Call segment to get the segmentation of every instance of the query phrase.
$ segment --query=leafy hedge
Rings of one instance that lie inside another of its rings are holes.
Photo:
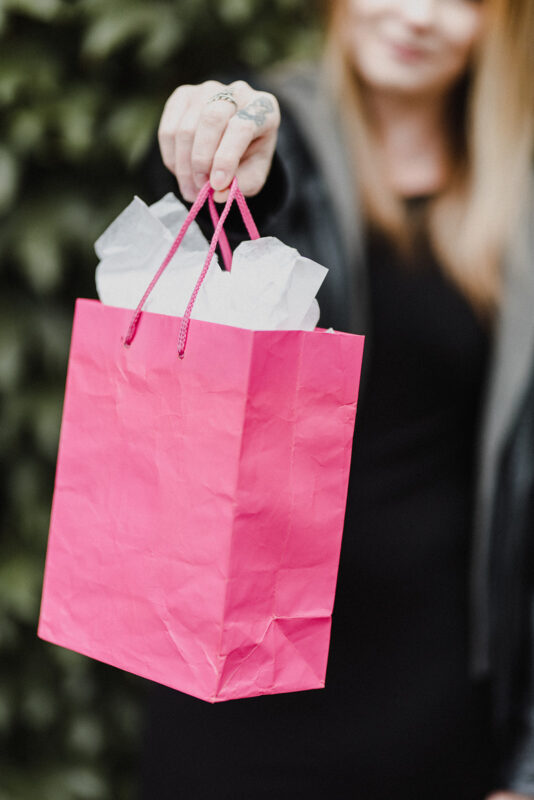
[[[0,262],[3,278],[0,306],[1,477],[0,598],[0,800],[120,800],[135,797],[144,681],[36,639],[36,633],[73,304],[76,296],[94,296],[94,239],[140,188],[137,168],[153,138],[164,101],[178,83],[193,82],[237,62],[256,68],[288,55],[313,52],[319,39],[313,2],[303,0],[0,0]]]

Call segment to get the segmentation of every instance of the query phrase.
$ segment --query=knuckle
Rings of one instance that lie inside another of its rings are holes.
[[[195,87],[190,84],[180,84],[174,91],[169,99],[187,94],[189,94]]]
[[[228,173],[233,172],[235,169],[238,159],[226,154],[215,159],[213,166],[214,170],[221,170]]]
[[[209,127],[220,127],[226,120],[227,113],[225,108],[221,108],[222,103],[219,104],[207,105],[203,110],[201,118],[202,119],[202,123]]]
[[[193,172],[202,172],[209,173],[211,166],[211,160],[200,154],[193,154],[191,161]]]
[[[177,131],[176,135],[176,139],[179,144],[184,145],[189,145],[193,141],[195,133],[195,129],[190,126],[182,127]]]
[[[267,106],[269,112],[267,116],[267,126],[279,125],[281,113],[278,100],[274,94],[262,92],[258,94],[258,99],[262,99]]]
[[[243,129],[248,127],[252,129],[255,125],[254,120],[247,116],[248,111],[247,107],[239,109],[229,120],[228,124],[234,127],[239,131],[242,131]]]
[[[271,102],[275,108],[276,110],[279,106],[279,104],[277,99],[275,95],[271,93],[265,92],[263,92],[262,95],[265,99]]]
[[[273,106],[274,110],[274,119],[279,125],[281,117],[281,112],[279,102],[275,95],[270,94],[266,96],[271,102]]]
[[[177,178],[181,193],[184,195],[190,191],[190,188],[193,182],[191,175],[182,173],[178,174],[175,173]]]
[[[244,80],[240,79],[240,80],[233,81],[229,86],[233,89],[239,91],[247,90],[251,89],[250,85]]]
[[[162,118],[162,119],[159,125],[157,134],[159,142],[167,142],[175,137],[175,131],[171,123],[167,120]]]
[[[224,85],[220,82],[215,80],[207,80],[200,84],[203,90],[208,91],[215,91]]]
[[[190,94],[191,90],[194,88],[189,84],[182,84],[175,89],[167,99],[164,105],[164,112],[167,111],[177,104],[183,100],[183,98]]]
[[[231,118],[230,122],[233,126],[237,128],[238,127],[241,133],[248,135],[249,138],[255,138],[258,129],[256,124],[253,120],[242,117],[236,115]]]

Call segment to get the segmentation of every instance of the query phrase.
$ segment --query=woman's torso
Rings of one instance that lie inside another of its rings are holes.
[[[146,797],[225,798],[360,797],[364,800],[423,797],[476,800],[491,788],[486,688],[473,686],[468,677],[467,646],[467,572],[472,514],[474,438],[487,357],[488,337],[465,300],[442,276],[429,250],[422,249],[412,265],[401,265],[385,238],[368,230],[367,259],[372,317],[364,388],[359,401],[347,512],[325,690],[259,698],[211,706],[159,686],[154,691],[145,765]]]

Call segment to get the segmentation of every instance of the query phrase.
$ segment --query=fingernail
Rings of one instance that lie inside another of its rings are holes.
[[[194,180],[196,185],[199,189],[208,181],[209,177],[209,175],[205,173],[195,173],[194,176]]]
[[[226,188],[227,184],[227,176],[225,172],[221,170],[216,170],[213,174],[212,182],[212,187],[216,190],[222,190]]]

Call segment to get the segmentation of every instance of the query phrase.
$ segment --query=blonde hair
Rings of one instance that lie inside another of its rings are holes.
[[[484,33],[469,70],[455,88],[451,97],[451,134],[454,138],[455,165],[446,189],[430,202],[427,219],[429,239],[445,273],[459,288],[481,315],[491,316],[498,306],[501,294],[501,268],[507,244],[513,235],[530,183],[534,137],[534,47],[534,3],[530,0],[485,0],[486,21]],[[404,252],[410,252],[411,242],[406,208],[387,180],[365,108],[361,86],[343,34],[347,0],[330,0],[324,66],[326,80],[336,96],[347,136],[352,148],[355,174],[368,220],[388,234]]]

